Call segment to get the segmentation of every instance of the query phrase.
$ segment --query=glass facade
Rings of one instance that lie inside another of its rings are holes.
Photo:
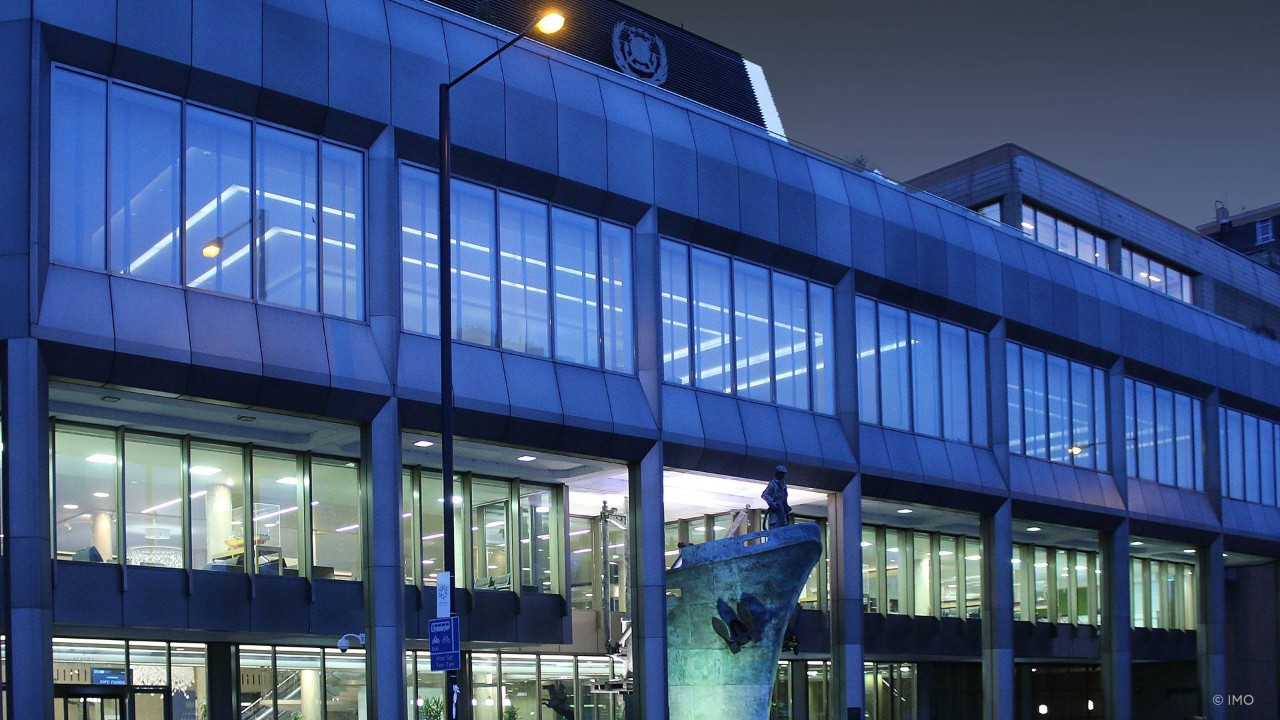
[[[1174,630],[1197,630],[1197,603],[1196,564],[1188,562],[1165,561],[1134,557],[1130,559],[1131,605],[1132,627]]]
[[[1042,244],[1087,262],[1104,268],[1108,266],[1107,240],[1073,223],[1034,207],[1023,203],[1022,210],[1021,230],[1024,234]]]
[[[359,470],[356,461],[102,427],[56,422],[52,434],[52,486],[57,559],[194,569],[310,577],[314,579],[360,580],[362,569]]]
[[[591,685],[608,682],[622,673],[622,667],[607,656],[495,653],[472,653],[469,657],[469,668],[472,686],[471,715],[476,720],[558,720],[562,718],[578,718],[582,720],[613,720],[623,717],[623,695],[594,691]],[[415,697],[417,714],[411,710],[410,717],[416,720],[433,716],[424,709],[436,707],[431,701],[443,691],[435,677],[422,669],[429,668],[429,652],[411,651],[408,655],[416,663],[418,683],[409,685],[409,697]]]
[[[239,647],[238,697],[239,719],[254,720],[258,718],[340,718],[344,720],[356,720],[367,717],[365,650],[353,648],[344,653],[332,648],[320,648],[244,645]]]
[[[1006,366],[1009,403],[1009,445],[1011,452],[1103,471],[1108,470],[1107,451],[1105,372],[1101,369],[1010,342],[1006,346]]]
[[[874,613],[973,619],[981,618],[981,546],[978,538],[873,526],[863,526],[861,544],[864,611]]]
[[[664,377],[666,381],[827,414],[834,413],[833,294],[831,288],[666,238],[662,240],[660,254],[660,275]]]
[[[1189,303],[1193,303],[1192,288],[1192,278],[1190,274],[1171,267],[1139,251],[1124,246],[1121,250],[1121,274],[1132,281],[1173,298]]]
[[[52,261],[165,284],[180,285],[358,320],[364,315],[364,154],[358,150],[219,112],[119,82],[55,67],[52,76],[50,254]]]
[[[454,339],[625,373],[635,372],[631,228],[478,184],[453,179],[452,247],[453,333]],[[406,332],[439,336],[438,174],[409,164],[401,164],[401,263],[403,327]]]
[[[918,711],[917,696],[916,666],[912,663],[864,662],[865,720],[916,720]]]
[[[1124,386],[1125,398],[1126,459],[1130,476],[1191,490],[1204,491],[1204,473],[1202,453],[1202,405],[1200,399],[1126,377]]]
[[[205,645],[196,643],[54,637],[52,641],[53,681],[55,685],[130,685],[133,711],[129,716],[143,719],[173,717],[178,718],[206,717],[210,700]],[[54,717],[61,718],[66,716],[81,718],[114,717],[112,705],[99,698],[83,699],[69,698],[55,700]],[[166,715],[166,700],[172,713]]]
[[[1222,496],[1272,506],[1277,505],[1277,473],[1280,455],[1280,423],[1228,408],[1219,408],[1220,477]]]
[[[981,333],[864,297],[856,299],[857,345],[860,421],[980,446],[988,443],[986,336]]]
[[[1041,622],[1080,625],[1101,625],[1101,570],[1097,551],[1015,544],[1011,560],[1014,589],[1014,621]]]
[[[471,587],[479,589],[558,594],[562,589],[563,488],[461,473],[455,477],[455,526],[458,530],[455,555],[459,587],[466,587],[464,578],[471,578]],[[444,569],[444,514],[446,505],[439,470],[411,465],[403,469],[401,528],[406,583],[435,586],[438,573]]]

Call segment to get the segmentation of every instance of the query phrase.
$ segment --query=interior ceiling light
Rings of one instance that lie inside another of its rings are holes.
[[[221,253],[222,247],[222,243],[220,238],[216,238],[211,240],[202,247],[202,255],[206,258],[215,258]]]
[[[414,442],[413,444],[415,447],[424,448],[432,447],[435,444],[432,440],[421,439]]]

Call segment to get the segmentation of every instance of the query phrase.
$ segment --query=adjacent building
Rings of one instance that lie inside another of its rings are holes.
[[[786,463],[797,521],[819,524],[827,546],[800,599],[777,674],[771,718],[1226,718],[1247,701],[1248,717],[1276,717],[1280,517],[1280,348],[1266,331],[1280,322],[1276,273],[1019,148],[1004,146],[902,185],[787,144],[761,69],[735,53],[610,0],[564,2],[569,26],[544,44],[527,40],[458,86],[453,97],[453,338],[457,452],[454,495],[442,483],[437,87],[498,48],[542,9],[514,0],[433,4],[417,0],[188,0],[167,3],[38,1],[0,9],[1,140],[0,323],[2,709],[4,718],[437,718],[450,696],[432,665],[427,623],[434,618],[447,512],[456,520],[454,611],[464,640],[458,715],[475,720],[665,718],[667,570],[682,546],[759,530],[764,481]]]

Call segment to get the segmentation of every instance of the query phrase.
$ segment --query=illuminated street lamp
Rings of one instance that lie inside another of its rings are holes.
[[[551,34],[563,29],[565,17],[554,10],[545,13],[508,42],[454,79],[440,85],[439,112],[439,214],[440,359],[442,420],[441,453],[444,509],[444,569],[448,572],[450,596],[456,585],[455,538],[454,441],[454,400],[452,354],[451,197],[450,89],[537,29],[542,34]],[[452,692],[457,683],[457,671],[449,671],[446,675],[446,719],[454,720],[456,707]]]

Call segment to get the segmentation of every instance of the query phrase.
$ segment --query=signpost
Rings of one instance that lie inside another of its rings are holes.
[[[460,670],[459,618],[454,616],[431,619],[428,624],[428,631],[430,647],[431,672]]]

